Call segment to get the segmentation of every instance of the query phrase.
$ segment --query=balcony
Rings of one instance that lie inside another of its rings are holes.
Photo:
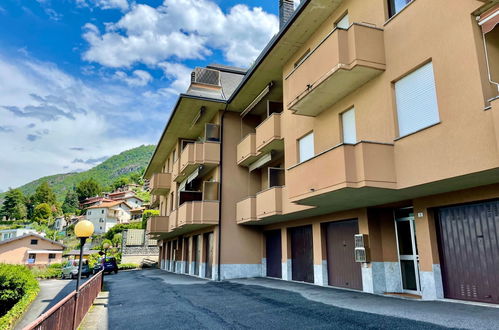
[[[177,227],[178,214],[177,210],[174,210],[170,212],[169,219],[168,224],[169,222],[169,232],[170,232],[174,231]]]
[[[170,190],[171,186],[171,181],[172,177],[171,173],[155,173],[152,177],[150,183],[150,193],[153,195],[160,195],[165,194]]]
[[[238,144],[237,149],[237,164],[243,166],[248,166],[256,160],[258,159],[258,154],[256,151],[256,133],[250,133]]]
[[[175,177],[175,181],[180,182],[195,171],[200,165],[209,168],[217,166],[220,162],[220,142],[205,142],[201,143],[195,142],[197,143],[191,143],[186,146],[182,152],[179,161],[179,174]]]
[[[259,192],[256,196],[256,215],[258,219],[283,214],[283,191],[284,187],[280,186],[276,186]]]
[[[183,228],[198,229],[206,226],[217,225],[219,220],[219,201],[190,201],[182,204],[178,209],[178,221],[177,228]]]
[[[236,204],[236,218],[238,224],[243,224],[251,222],[258,221],[257,215],[256,200],[256,196],[251,196],[241,201]]]
[[[176,181],[180,173],[180,160],[178,159],[173,163],[172,170],[172,179]]]
[[[394,145],[371,142],[361,142],[354,145],[342,144],[315,156],[309,160],[291,167],[287,172],[286,180],[290,201],[306,205],[320,206],[321,203],[327,205],[330,201],[340,191],[344,191],[348,188],[373,188],[396,189],[396,176],[394,158]],[[364,198],[369,198],[367,194]]]
[[[348,30],[338,29],[333,30],[320,44],[317,48],[313,49],[309,54],[285,79],[285,87],[288,97],[286,101],[289,109],[293,110],[296,115],[316,116],[350,93],[380,74],[385,70],[385,58],[383,30],[363,24],[354,23]]]
[[[169,221],[168,223],[169,217],[167,216],[153,216],[148,220],[147,225],[146,234],[153,235],[159,235],[164,234],[169,232]]]
[[[264,120],[261,124],[256,127],[256,134],[255,138],[256,148],[256,152],[262,153],[266,153],[272,150],[282,150],[284,146],[283,139],[281,135],[281,113],[273,113]]]

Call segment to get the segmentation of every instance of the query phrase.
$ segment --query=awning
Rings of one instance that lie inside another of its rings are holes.
[[[28,250],[28,253],[33,254],[62,254],[63,251],[61,250]]]
[[[496,6],[492,8],[480,16],[478,24],[482,27],[482,30],[484,34],[485,34],[493,30],[499,23],[499,5],[496,5]]]

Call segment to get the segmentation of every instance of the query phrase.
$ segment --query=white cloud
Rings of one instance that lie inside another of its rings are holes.
[[[128,0],[76,0],[76,4],[81,7],[97,7],[103,9],[120,9],[121,11],[125,11],[129,9],[129,5]]]
[[[164,92],[169,93],[175,95],[186,92],[186,91],[190,84],[190,80],[192,69],[189,68],[182,64],[178,63],[161,62],[157,65],[164,71],[164,76],[172,82],[169,85],[169,87],[161,89],[160,92]]]
[[[100,32],[94,25],[88,24],[84,27],[83,37],[89,44],[89,49],[83,54],[84,60],[97,62],[107,67],[128,67],[138,62],[153,65],[172,58],[181,59],[201,59],[211,54],[214,49],[221,50],[227,61],[235,65],[247,66],[254,60],[264,46],[277,31],[278,27],[278,20],[276,16],[265,12],[260,7],[250,8],[245,5],[237,5],[231,8],[227,13],[223,12],[217,4],[209,0],[169,0],[155,8],[142,4],[134,4],[131,8],[118,22],[107,24],[104,33]]]
[[[130,86],[144,86],[151,82],[153,78],[149,72],[142,70],[134,70],[131,75],[126,75],[128,74],[122,71],[118,71],[114,74],[114,78],[120,80],[124,81],[126,83]]]
[[[15,187],[42,176],[58,173],[90,168],[95,162],[86,161],[73,163],[74,159],[89,160],[98,160],[141,144],[155,143],[169,112],[164,110],[172,101],[167,97],[159,95],[153,100],[148,100],[133,90],[118,84],[86,82],[67,74],[51,63],[41,62],[31,58],[21,59],[6,58],[0,54],[0,76],[9,77],[0,84],[0,153],[2,157],[0,164],[0,189],[6,190],[10,186]],[[131,79],[148,79],[146,75],[139,73]],[[155,118],[160,120],[149,120]]]

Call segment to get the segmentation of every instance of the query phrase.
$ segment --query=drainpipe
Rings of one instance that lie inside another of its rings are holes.
[[[221,250],[222,234],[221,227],[222,221],[221,223],[222,213],[222,202],[223,196],[222,192],[223,182],[223,140],[223,131],[224,117],[226,112],[228,108],[228,103],[226,103],[225,107],[222,114],[220,124],[220,150],[219,181],[220,185],[219,200],[219,208],[218,231],[218,251],[217,280],[221,282]]]

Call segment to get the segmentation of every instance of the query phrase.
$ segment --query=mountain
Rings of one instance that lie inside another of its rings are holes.
[[[142,146],[125,151],[117,155],[112,156],[100,164],[88,170],[75,173],[58,174],[41,178],[28,183],[18,188],[26,195],[30,195],[34,193],[38,185],[44,181],[47,181],[55,193],[59,201],[63,201],[67,190],[76,185],[83,180],[94,178],[102,186],[108,186],[120,177],[129,175],[134,172],[140,173],[144,170],[153,154],[155,145],[142,145]],[[0,195],[1,200],[3,194]]]

